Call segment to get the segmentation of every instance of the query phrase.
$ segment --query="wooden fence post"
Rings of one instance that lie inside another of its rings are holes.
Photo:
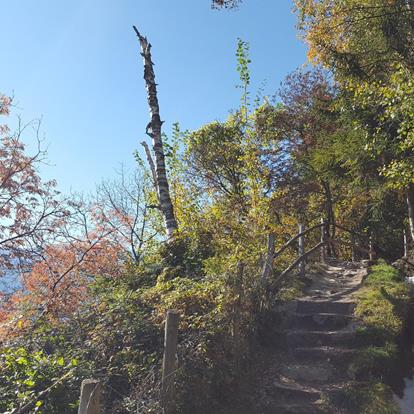
[[[357,261],[356,254],[356,244],[355,235],[351,233],[351,240],[352,248],[351,246],[352,252],[351,251],[352,258],[352,262],[356,262]]]
[[[243,284],[245,265],[242,261],[238,261],[235,278],[235,294],[237,298],[234,304],[233,309],[233,334],[234,348],[236,367],[237,372],[241,371],[240,370],[240,366],[242,346],[241,337],[242,308],[244,299]]]
[[[370,233],[369,238],[369,260],[372,261],[374,260],[375,256],[373,245],[373,238],[372,233]]]
[[[162,398],[163,409],[165,414],[173,413],[175,400],[175,383],[174,385],[176,366],[176,359],[177,345],[178,329],[180,317],[178,312],[173,310],[168,310],[167,312],[165,326],[164,351],[162,373],[161,400]]]
[[[298,253],[299,257],[303,256],[305,253],[305,239],[304,235],[303,235],[299,237],[298,242]],[[305,276],[306,268],[306,259],[303,259],[300,264],[300,274],[301,276]],[[304,230],[304,226],[301,222],[299,225],[299,233],[302,233]]]
[[[321,262],[324,263],[326,262],[326,244],[325,246],[326,238],[326,225],[324,220],[322,217],[321,222],[322,226],[321,227],[321,243],[325,243],[321,246]]]
[[[407,231],[405,227],[404,227],[403,231],[403,235],[404,251],[404,257],[408,258],[408,240]]]
[[[102,405],[101,401],[102,397],[102,386],[100,381],[96,380],[88,379],[82,380],[81,388],[80,403],[79,407],[78,414],[102,414]]]

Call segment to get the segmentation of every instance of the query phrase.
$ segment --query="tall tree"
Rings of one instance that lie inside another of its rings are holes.
[[[41,142],[38,135],[40,122],[34,122],[23,125],[20,120],[16,131],[12,134],[6,125],[0,126],[0,276],[10,274],[19,269],[19,265],[29,264],[39,255],[43,246],[55,236],[57,230],[67,218],[68,214],[67,206],[59,201],[55,181],[43,181],[39,175],[39,168],[46,156],[45,152],[41,147]],[[37,149],[30,155],[22,141],[22,135],[30,132],[34,132]],[[0,96],[0,115],[8,115],[11,102],[6,96]]]
[[[139,40],[144,64],[144,78],[146,85],[148,102],[151,119],[146,129],[146,133],[152,140],[155,157],[155,168],[156,188],[161,211],[164,217],[166,232],[169,239],[173,237],[175,232],[178,228],[170,193],[165,161],[161,128],[163,123],[161,120],[157,92],[157,85],[155,81],[155,76],[151,53],[151,45],[146,38],[141,35],[137,28],[134,25],[133,28]]]
[[[367,0],[362,2],[351,0],[296,0],[300,16],[299,25],[310,47],[309,52],[310,58],[332,69],[347,98],[342,103],[352,110],[360,129],[365,131],[370,138],[367,149],[383,162],[378,171],[388,179],[387,184],[390,188],[405,191],[411,232],[414,239],[414,116],[413,109],[414,57],[413,49],[414,43],[414,3],[410,0],[395,0],[391,1]]]

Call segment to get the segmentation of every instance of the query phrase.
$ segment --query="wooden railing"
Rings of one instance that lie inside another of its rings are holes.
[[[372,260],[375,258],[376,254],[374,250],[372,236],[354,231],[336,223],[332,226],[337,230],[336,234],[344,232],[350,235],[350,241],[347,241],[340,237],[329,237],[328,223],[324,221],[305,229],[303,225],[299,223],[299,232],[282,245],[278,250],[274,252],[275,239],[274,235],[269,235],[268,244],[268,250],[264,265],[262,276],[263,281],[266,285],[273,271],[273,262],[279,258],[289,248],[293,247],[298,247],[298,257],[284,270],[276,276],[276,280],[272,280],[273,284],[279,285],[281,281],[296,268],[300,267],[300,274],[304,275],[306,266],[307,259],[315,252],[320,251],[320,261],[325,262],[329,255],[337,257],[337,252],[336,247],[344,246],[351,249],[351,259],[354,263],[359,256],[358,253],[362,253],[367,259]],[[320,229],[320,241],[305,252],[305,236],[317,229]]]

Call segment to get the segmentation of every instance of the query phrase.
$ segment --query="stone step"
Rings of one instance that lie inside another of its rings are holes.
[[[355,331],[319,331],[297,330],[287,332],[287,345],[289,348],[304,347],[333,346],[339,345],[342,346],[355,346]]]
[[[310,403],[318,401],[321,397],[321,392],[313,387],[301,384],[291,380],[287,380],[286,378],[281,379],[279,378],[266,388],[266,394],[271,397],[281,398],[284,402],[289,403]]]
[[[315,331],[318,330],[338,330],[343,328],[350,324],[354,319],[353,315],[348,315],[332,313],[316,313],[318,314],[310,313],[293,313],[288,319],[287,325],[291,328],[299,329],[303,329],[303,328]]]
[[[324,363],[309,365],[302,364],[298,364],[291,363],[280,367],[280,372],[283,376],[299,382],[307,384],[312,383],[322,384],[328,382],[332,379],[338,377],[338,375],[335,369],[331,365]]]
[[[264,408],[259,412],[262,414],[326,414],[329,412],[320,405],[321,404],[315,403],[313,404],[286,404],[270,405]]]
[[[333,367],[343,366],[350,362],[354,358],[358,352],[356,349],[323,346],[319,347],[298,347],[291,350],[291,352],[296,360],[307,364],[325,362],[332,363]]]
[[[328,313],[335,314],[347,315],[351,315],[355,306],[354,302],[329,301],[303,300],[297,300],[296,313],[311,314],[324,314]]]

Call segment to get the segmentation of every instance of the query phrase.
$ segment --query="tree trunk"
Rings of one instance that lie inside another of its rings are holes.
[[[146,133],[152,140],[155,157],[156,187],[161,210],[164,217],[166,232],[169,239],[171,239],[178,227],[174,212],[173,206],[171,200],[165,162],[161,130],[162,124],[159,111],[159,106],[157,94],[157,88],[151,55],[151,45],[146,38],[141,35],[135,26],[132,26],[139,40],[144,64],[144,79],[146,84],[147,96],[151,119],[146,129]]]
[[[410,229],[411,239],[414,240],[414,184],[409,184],[407,191],[407,201],[408,211],[409,225]]]
[[[267,252],[264,261],[262,273],[262,284],[264,285],[268,282],[271,275],[273,271],[273,262],[275,251],[275,234],[271,233],[268,234],[267,247]]]

